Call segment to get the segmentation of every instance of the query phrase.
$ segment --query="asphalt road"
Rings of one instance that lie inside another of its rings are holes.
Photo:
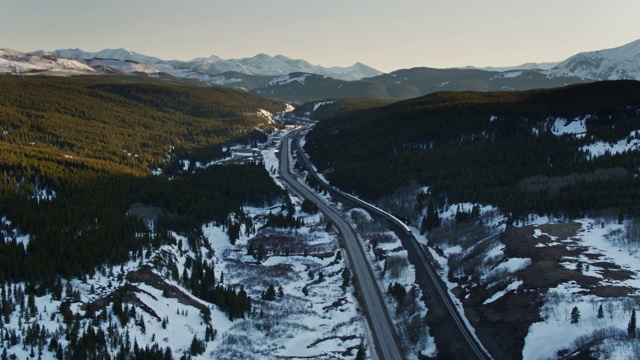
[[[449,343],[457,348],[450,350],[451,354],[457,354],[459,358],[484,360],[492,358],[473,335],[449,294],[447,287],[439,276],[433,265],[434,261],[431,255],[422,244],[418,243],[405,224],[394,216],[372,205],[332,187],[313,174],[323,185],[326,190],[330,191],[331,195],[339,201],[343,199],[356,204],[372,214],[386,219],[388,224],[402,240],[403,246],[407,249],[411,261],[416,268],[416,274],[423,277],[422,287],[423,291],[434,297],[437,306],[446,313],[446,317],[448,332]],[[313,173],[312,166],[300,148],[297,148],[309,170]]]
[[[291,133],[282,137],[280,153],[280,174],[285,182],[299,195],[316,203],[325,216],[330,219],[343,237],[345,249],[351,266],[351,270],[357,280],[361,296],[359,298],[360,303],[365,309],[369,326],[373,333],[375,350],[380,359],[391,360],[404,358],[380,290],[377,284],[372,270],[353,228],[343,219],[341,214],[328,205],[313,191],[293,178],[289,172],[289,140]]]

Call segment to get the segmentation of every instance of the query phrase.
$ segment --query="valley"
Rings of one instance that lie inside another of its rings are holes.
[[[313,73],[243,74],[245,80],[262,84],[249,91],[217,86],[191,78],[145,73],[144,60],[166,68],[171,64],[130,52],[111,52],[138,58],[106,59],[93,55],[90,70],[52,54],[29,55],[31,61],[48,61],[48,70],[0,76],[0,340],[3,358],[72,359],[178,358],[465,359],[634,358],[638,352],[634,315],[640,301],[638,277],[638,132],[640,128],[640,86],[633,80],[599,81],[585,77],[573,82],[535,70],[490,72],[474,69],[414,69],[347,81]],[[105,76],[93,74],[97,66],[114,68],[117,62],[128,61],[134,70]],[[524,76],[532,81],[518,88],[513,81]],[[59,77],[57,65],[72,69]],[[26,57],[3,50],[4,57]]]

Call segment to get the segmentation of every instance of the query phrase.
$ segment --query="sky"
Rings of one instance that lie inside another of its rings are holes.
[[[251,57],[262,52],[274,56],[279,54],[324,66],[347,66],[361,62],[385,72],[420,66],[440,68],[467,66],[509,66],[532,62],[552,62],[561,61],[579,52],[612,48],[640,39],[640,1],[636,0],[389,0],[72,0],[2,0],[0,15],[0,47],[23,51],[75,48],[93,52],[108,48],[122,48],[167,60],[185,60],[216,55],[224,59]]]

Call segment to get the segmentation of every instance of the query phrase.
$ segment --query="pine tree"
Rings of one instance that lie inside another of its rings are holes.
[[[636,335],[636,312],[634,308],[632,311],[631,318],[628,325],[627,332],[630,337],[635,337]]]
[[[202,354],[205,350],[205,346],[201,340],[200,340],[194,335],[192,342],[190,346],[190,351],[192,355],[198,355]]]
[[[366,348],[364,342],[361,342],[359,346],[358,345],[358,350],[356,354],[356,360],[365,360],[366,358]]]
[[[268,288],[264,294],[263,297],[264,300],[268,300],[271,301],[276,299],[276,292],[273,284],[270,284]]]
[[[344,268],[343,272],[342,273],[342,277],[343,281],[341,287],[343,290],[344,291],[349,285],[349,283],[351,279],[351,274],[348,268]]]
[[[572,324],[576,324],[579,322],[580,318],[580,312],[576,305],[574,306],[571,312],[571,322]]]
[[[441,222],[439,215],[432,201],[430,201],[428,205],[426,214],[422,221],[421,228],[421,233],[424,233],[440,226]]]
[[[603,309],[602,304],[601,304],[598,309],[597,316],[599,318],[604,318],[604,313]]]

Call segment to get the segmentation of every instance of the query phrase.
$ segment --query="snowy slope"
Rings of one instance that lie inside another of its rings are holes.
[[[95,58],[87,61],[86,60],[86,64],[91,67],[96,69],[103,68],[111,68],[128,75],[137,74],[147,74],[149,75],[162,73],[163,71],[153,66],[148,64],[131,61],[126,61],[107,59],[103,59]]]
[[[80,49],[61,49],[42,53],[47,53],[63,57],[88,60],[93,59],[108,59],[124,61],[133,61],[141,63],[152,64],[160,63],[162,60],[157,58],[144,55],[125,49],[121,48],[119,49],[105,49],[98,52],[86,52]]]
[[[551,70],[562,74],[580,76],[588,79],[601,80],[631,79],[640,80],[640,39],[616,48],[580,53],[567,59],[556,66]]]
[[[19,74],[35,74],[33,73],[52,75],[70,75],[95,73],[94,69],[79,61],[71,59],[53,56],[23,53],[9,49],[0,49],[0,73]]]

